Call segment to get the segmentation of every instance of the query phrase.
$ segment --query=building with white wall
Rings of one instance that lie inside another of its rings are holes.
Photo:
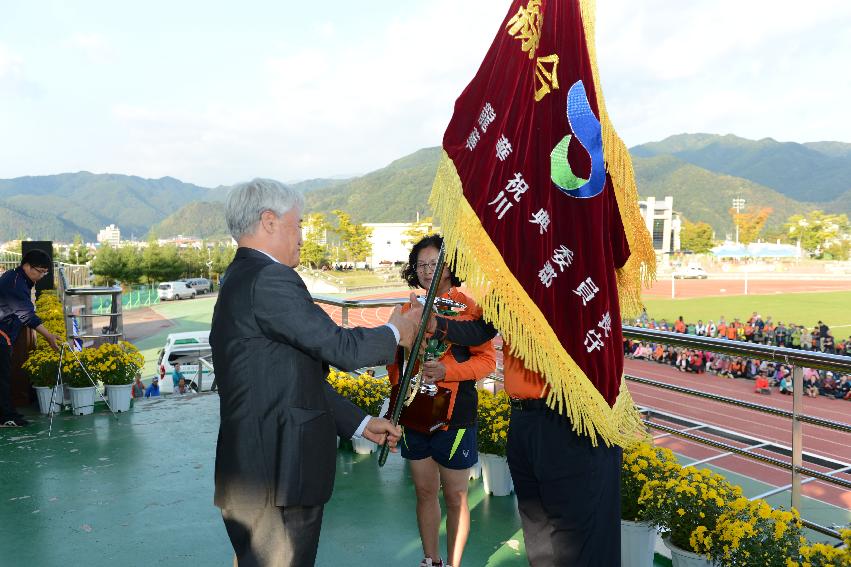
[[[113,247],[118,247],[120,243],[120,229],[113,224],[110,225],[100,230],[97,236],[97,242],[102,244],[107,243]]]
[[[405,233],[410,231],[417,223],[367,223],[363,225],[372,229],[370,240],[372,247],[372,255],[366,262],[373,267],[388,263],[407,262],[412,245],[411,236]],[[436,232],[437,228],[432,225],[425,227],[428,233]]]
[[[682,222],[679,214],[673,211],[673,196],[666,196],[664,200],[658,200],[654,197],[649,197],[639,202],[640,211],[648,230],[652,237],[653,245],[657,255],[673,253],[680,250],[680,235]]]

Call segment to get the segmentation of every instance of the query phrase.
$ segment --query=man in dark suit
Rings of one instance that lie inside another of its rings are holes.
[[[227,270],[214,311],[210,339],[220,399],[220,423],[215,470],[215,503],[220,509],[240,567],[269,566],[312,566],[315,562],[323,510],[332,493],[336,460],[335,435],[345,438],[360,435],[378,443],[388,442],[394,447],[402,432],[388,420],[368,416],[334,391],[326,381],[329,363],[346,370],[369,365],[383,365],[393,359],[397,345],[410,346],[422,311],[418,303],[411,314],[402,315],[397,307],[387,325],[372,329],[339,327],[316,305],[294,267],[298,264],[301,241],[301,195],[276,181],[259,179],[233,187],[226,203],[227,226],[240,247]]]

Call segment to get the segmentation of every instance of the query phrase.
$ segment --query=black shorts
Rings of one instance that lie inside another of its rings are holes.
[[[431,434],[425,434],[409,429],[404,429],[401,446],[401,454],[403,458],[410,460],[420,460],[430,457],[443,467],[456,470],[463,470],[472,467],[478,460],[476,426],[467,428],[439,430]]]

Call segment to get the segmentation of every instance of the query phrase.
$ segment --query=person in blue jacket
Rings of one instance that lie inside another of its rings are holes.
[[[147,398],[160,396],[159,383],[159,377],[155,375],[151,384],[146,388],[144,396]]]
[[[4,273],[0,277],[0,427],[22,427],[30,423],[19,413],[15,409],[11,399],[11,358],[13,346],[22,328],[26,326],[40,333],[54,350],[58,350],[57,337],[45,328],[40,318],[36,315],[31,296],[34,285],[47,274],[51,265],[51,258],[42,250],[34,249],[23,255],[20,266]]]

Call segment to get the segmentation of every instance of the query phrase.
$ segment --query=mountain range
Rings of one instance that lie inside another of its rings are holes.
[[[840,142],[782,143],[772,139],[750,140],[732,135],[682,134],[631,148],[640,197],[674,197],[674,209],[692,222],[703,221],[712,225],[719,237],[732,231],[732,221],[728,212],[733,198],[745,198],[747,211],[766,206],[774,209],[766,227],[777,230],[790,215],[818,208],[833,213],[851,213],[851,144]],[[227,187],[204,188],[172,178],[150,179],[124,175],[81,172],[0,180],[0,241],[23,237],[69,241],[77,234],[92,242],[99,228],[115,223],[122,231],[122,237],[143,238],[151,232],[160,238],[180,234],[212,238],[227,234],[222,214]],[[371,173],[346,179],[312,179],[292,184],[305,195],[306,211],[329,213],[333,209],[345,209],[356,222],[404,222],[431,215],[427,200],[441,152],[439,147],[421,149]]]

